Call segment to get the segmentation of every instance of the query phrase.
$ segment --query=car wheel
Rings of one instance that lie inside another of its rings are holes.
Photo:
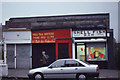
[[[78,75],[78,78],[76,79],[81,80],[86,80],[87,77],[85,76],[87,75],[82,74]]]
[[[43,76],[41,74],[37,73],[34,75],[34,79],[37,80],[43,80]]]

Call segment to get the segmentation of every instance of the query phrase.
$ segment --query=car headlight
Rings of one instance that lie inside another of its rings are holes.
[[[34,70],[29,70],[29,73],[34,73]]]

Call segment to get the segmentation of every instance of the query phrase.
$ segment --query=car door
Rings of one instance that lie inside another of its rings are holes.
[[[75,61],[75,73],[86,73],[88,71],[86,66],[81,63],[77,61]]]
[[[53,63],[53,64],[48,67],[49,68],[44,71],[45,78],[63,78],[64,74],[63,76],[63,71],[65,64],[65,60],[60,60]]]
[[[75,65],[75,61],[73,60],[66,60],[65,63],[65,68],[64,66],[62,73],[63,71],[64,77],[65,78],[76,78],[76,71],[75,73],[76,67],[73,65]]]
[[[66,60],[65,62],[65,66],[62,71],[64,75],[64,78],[76,78],[76,74],[79,73],[83,73],[87,71],[85,66],[79,62],[75,60]]]

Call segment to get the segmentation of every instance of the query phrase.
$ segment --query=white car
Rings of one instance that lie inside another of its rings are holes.
[[[54,62],[50,65],[47,67],[42,67],[30,70],[28,74],[29,78],[39,79],[43,80],[44,79],[55,79],[60,78],[58,79],[68,78],[66,79],[70,78],[74,79],[74,78],[79,80],[81,78],[97,77],[99,76],[99,70],[98,65],[91,65],[85,62],[81,61],[77,59],[60,59]]]

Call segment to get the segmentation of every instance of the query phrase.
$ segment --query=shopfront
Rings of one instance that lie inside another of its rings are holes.
[[[4,56],[5,60],[5,64],[6,63],[8,64],[8,68],[23,69],[27,69],[31,68],[31,31],[29,30],[24,30],[19,29],[15,30],[8,30],[3,32],[4,42],[4,54],[7,54],[5,55]]]
[[[48,30],[36,31],[32,31],[32,42],[31,40],[32,44],[32,68],[38,67],[42,66],[42,61],[40,61],[42,58],[42,51],[45,51],[48,56],[49,54],[49,60],[48,64],[49,64],[58,59],[67,58],[72,58],[72,43],[71,34],[71,30],[69,29],[60,29],[58,30]]]
[[[7,55],[7,60],[4,62],[7,62],[9,67],[14,68],[20,67],[22,68],[23,63],[28,63],[26,68],[34,68],[42,66],[42,61],[41,63],[42,55],[42,51],[46,51],[46,54],[50,55],[49,56],[49,64],[58,59],[67,58],[79,59],[85,61],[86,61],[92,64],[98,64],[100,68],[106,68],[113,69],[115,66],[115,56],[113,43],[114,41],[113,35],[113,31],[110,27],[109,19],[110,17],[109,13],[103,13],[99,14],[93,14],[73,15],[67,15],[53,16],[33,17],[15,18],[11,18],[7,21],[5,26],[5,30],[16,29],[23,29],[30,30],[30,31],[29,35],[25,35],[25,33],[21,32],[16,33],[16,31],[13,31],[13,32],[17,38],[17,39],[17,43],[12,41],[16,40],[13,36],[13,34],[12,33],[9,37],[9,33],[4,35],[6,35],[4,47],[7,47],[4,49],[6,49],[4,54]],[[24,59],[22,59],[24,55],[24,54],[20,54],[22,50],[25,54],[25,55]],[[6,38],[10,38],[9,40],[9,44],[7,43],[8,39]],[[20,63],[20,65],[18,64],[16,63]],[[27,60],[23,60],[25,59],[27,59]]]
[[[107,35],[110,36],[108,35],[106,30],[76,30],[74,31],[73,32],[73,36],[74,44],[73,42],[75,49],[74,47],[75,58],[85,61],[89,62],[90,63],[97,64],[101,67],[99,68],[107,68],[108,66],[108,48],[107,43],[108,45],[107,36]]]

